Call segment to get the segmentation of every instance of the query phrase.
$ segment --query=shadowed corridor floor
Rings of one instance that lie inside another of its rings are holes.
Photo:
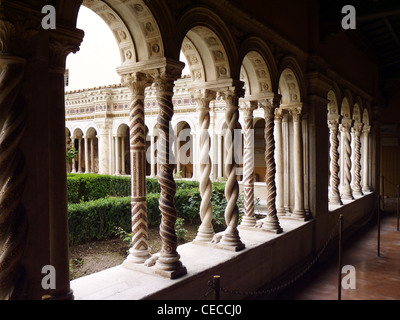
[[[356,281],[356,289],[341,289],[341,300],[400,300],[400,234],[397,230],[397,199],[386,199],[384,209],[381,213],[380,250],[380,257],[377,253],[378,226],[377,219],[375,219],[354,236],[346,241],[343,245],[342,266],[351,265],[355,267]],[[338,300],[338,256],[336,251],[329,259],[318,264],[290,287],[278,295],[275,299],[284,300]],[[343,273],[343,278],[347,273]]]

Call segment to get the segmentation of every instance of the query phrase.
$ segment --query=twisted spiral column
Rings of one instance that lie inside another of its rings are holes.
[[[351,131],[353,135],[354,143],[354,169],[353,171],[354,175],[352,180],[353,184],[352,188],[354,196],[355,195],[363,195],[361,187],[361,139],[360,139],[362,127],[362,123],[355,123],[351,130]]]
[[[340,181],[339,176],[339,154],[338,149],[339,145],[338,134],[338,119],[333,120],[328,120],[328,124],[330,132],[330,182],[329,203],[336,205],[341,205],[342,203],[340,198],[339,185]]]
[[[20,288],[18,286],[23,274],[21,262],[26,242],[27,228],[27,221],[21,201],[27,174],[24,157],[18,148],[25,130],[26,111],[16,100],[25,70],[25,60],[16,57],[5,55],[0,55],[0,189],[0,300],[18,298]]]
[[[144,96],[145,88],[151,85],[151,80],[144,73],[135,73],[123,79],[124,84],[128,86],[132,93],[132,100],[130,106],[130,117],[129,115],[130,127],[131,185],[131,207],[132,229],[132,245],[127,261],[135,263],[144,263],[147,259],[151,257],[149,245],[149,241],[147,217],[146,182],[146,146],[145,127]]]
[[[243,176],[244,198],[244,215],[242,218],[241,226],[255,227],[256,221],[254,211],[254,133],[253,116],[253,112],[257,107],[257,101],[252,101],[248,103],[245,103],[240,109],[244,117],[244,130],[243,137],[244,141],[243,164]]]
[[[200,215],[202,223],[199,228],[195,240],[198,241],[208,242],[212,240],[214,235],[214,231],[212,225],[213,212],[211,203],[212,187],[210,176],[212,166],[210,156],[210,139],[208,130],[210,125],[210,110],[209,105],[211,100],[215,99],[216,93],[208,90],[198,90],[192,93],[192,97],[196,100],[198,108],[200,133],[200,192],[202,200],[200,207]]]
[[[159,204],[160,210],[162,215],[162,219],[160,227],[160,234],[162,241],[162,246],[159,257],[156,263],[156,268],[162,270],[172,272],[178,272],[182,274],[186,273],[186,269],[182,264],[180,260],[180,256],[177,252],[177,238],[175,230],[175,225],[177,218],[177,213],[174,202],[176,190],[176,185],[173,175],[173,164],[171,163],[170,144],[170,132],[171,120],[174,112],[172,101],[174,82],[177,77],[172,76],[166,71],[154,78],[154,82],[156,86],[156,98],[160,109],[157,121],[157,126],[159,135],[158,144],[158,160],[160,164],[160,169],[158,175],[158,179],[161,189]]]
[[[275,178],[276,168],[274,154],[275,150],[274,129],[274,111],[276,107],[273,103],[269,100],[261,104],[264,110],[265,122],[265,133],[266,149],[265,153],[266,169],[265,181],[267,186],[267,216],[262,221],[262,229],[278,233],[282,232],[277,215],[276,204],[276,189]]]
[[[354,199],[352,194],[351,185],[350,187],[351,179],[351,152],[352,154],[351,145],[351,133],[350,135],[351,119],[343,119],[342,123],[340,126],[343,150],[344,175],[344,179],[342,189],[342,199],[350,200]]]
[[[220,243],[225,246],[232,247],[238,250],[244,248],[244,244],[241,242],[237,228],[239,217],[239,211],[237,203],[239,192],[239,187],[236,175],[236,170],[237,164],[235,163],[234,150],[234,131],[239,119],[239,110],[238,103],[239,97],[237,92],[234,90],[228,90],[222,93],[222,96],[226,102],[225,113],[225,119],[227,126],[227,130],[224,139],[224,144],[227,152],[226,161],[224,167],[227,178],[225,189],[225,197],[227,201],[227,205],[225,211],[225,220],[227,227],[222,238]]]

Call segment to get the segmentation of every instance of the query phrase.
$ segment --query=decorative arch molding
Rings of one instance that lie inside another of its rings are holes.
[[[330,90],[327,95],[328,103],[328,107],[327,105],[328,111],[328,121],[330,116],[333,117],[339,117],[340,113],[340,107],[338,102],[339,100],[337,94],[334,90]]]
[[[261,78],[259,84],[260,88],[265,88],[263,84],[266,83],[269,85],[268,91],[277,92],[278,90],[277,83],[278,85],[278,71],[275,59],[270,49],[265,42],[261,39],[255,36],[252,36],[245,39],[241,45],[239,49],[239,60],[242,61],[242,65],[245,66],[246,64],[245,60],[247,59],[251,60],[253,66],[257,68],[261,66],[263,69],[261,70],[267,70],[268,76],[267,82],[263,82],[262,80],[264,74],[258,75],[262,77]],[[260,60],[263,66],[256,60]],[[242,69],[241,74],[242,76]]]
[[[352,119],[353,109],[353,98],[351,93],[349,90],[345,90],[344,92],[342,101],[341,106],[341,113],[340,113],[343,118]]]
[[[85,130],[85,134],[84,137],[95,138],[96,138],[97,133],[99,132],[97,128],[92,124]]]
[[[83,136],[84,131],[83,129],[79,127],[75,127],[71,132],[71,134],[72,132],[71,137],[78,138],[83,138],[84,134]]]
[[[370,106],[368,102],[367,102],[363,110],[362,117],[362,123],[365,125],[370,125],[371,121],[370,116]]]
[[[353,120],[355,120],[357,122],[362,122],[363,107],[363,103],[360,97],[358,96],[357,96],[354,101],[353,114]]]
[[[229,29],[223,20],[218,16],[216,12],[209,9],[203,6],[198,6],[190,8],[186,11],[178,18],[177,29],[175,37],[176,41],[176,56],[179,56],[179,50],[184,44],[185,37],[189,37],[192,42],[196,45],[200,53],[202,52],[193,36],[197,36],[202,39],[201,44],[206,45],[212,53],[214,62],[214,67],[216,70],[215,78],[211,78],[211,72],[206,81],[218,80],[220,78],[230,78],[239,79],[240,71],[240,66],[238,66],[238,55],[237,46]],[[202,62],[207,65],[206,61]]]
[[[303,72],[301,67],[295,58],[291,56],[287,56],[280,62],[279,67],[279,79],[278,86],[280,93],[282,96],[281,104],[295,104],[306,101],[307,93],[306,83],[304,77]],[[284,97],[282,90],[286,90]],[[296,97],[292,96],[296,94]]]
[[[133,64],[142,61],[146,61],[152,59],[160,58],[164,56],[164,46],[160,30],[156,20],[152,13],[142,0],[135,0],[130,3],[126,3],[119,0],[111,0],[106,3],[99,0],[84,0],[83,5],[89,8],[101,17],[111,29],[117,42],[120,52],[122,66]]]

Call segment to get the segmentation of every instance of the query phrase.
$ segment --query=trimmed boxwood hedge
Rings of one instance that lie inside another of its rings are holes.
[[[109,238],[115,235],[115,227],[120,227],[129,233],[131,228],[131,209],[130,186],[130,177],[123,177],[92,174],[73,174],[68,176],[68,199],[71,200],[68,206],[69,236],[71,244],[75,244]],[[198,181],[176,180],[177,188],[175,199],[175,205],[178,216],[188,222],[199,220],[199,211],[201,200]],[[159,225],[161,221],[161,213],[159,207],[160,187],[156,178],[147,178],[147,200],[148,222],[149,227]],[[225,184],[213,184],[213,194],[212,199],[215,218],[218,222],[223,220],[223,211],[226,204],[224,193]]]

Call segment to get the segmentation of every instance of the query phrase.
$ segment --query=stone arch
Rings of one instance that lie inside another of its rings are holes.
[[[341,108],[341,116],[344,118],[348,119],[352,119],[352,104],[350,98],[347,96],[345,96],[342,101]]]
[[[268,47],[262,40],[257,37],[248,37],[242,44],[239,50],[239,57],[242,62],[240,77],[241,80],[245,82],[246,86],[246,94],[255,94],[265,92],[277,92],[278,88],[276,87],[277,81],[277,67],[272,53]]]
[[[120,52],[122,66],[129,65],[138,62],[156,58],[160,58],[164,56],[164,47],[160,30],[155,18],[148,6],[141,0],[136,0],[131,3],[124,3],[124,5],[119,5],[117,1],[107,3],[99,0],[84,0],[83,5],[89,8],[101,17],[111,29],[117,42]]]
[[[340,114],[340,108],[338,103],[339,99],[336,92],[334,90],[330,90],[327,95],[328,103],[327,107],[328,109],[328,121],[330,116],[339,116]]]
[[[362,105],[363,107],[361,98],[357,96],[355,99],[353,110],[352,119],[357,122],[362,122],[362,114],[363,110]]]
[[[366,105],[367,106],[363,109],[362,118],[362,123],[365,125],[370,125],[370,119],[368,106]]]
[[[306,89],[303,74],[299,65],[296,60],[292,57],[285,57],[281,63],[279,69],[280,70],[279,74],[278,91],[282,95],[281,104],[286,105],[292,105],[297,104],[304,101],[306,96]]]
[[[239,79],[239,68],[235,67],[238,60],[238,53],[232,36],[229,30],[225,24],[216,13],[204,7],[198,6],[195,8],[191,8],[183,14],[178,22],[178,28],[176,36],[178,43],[177,48],[181,48],[186,58],[189,63],[193,81],[206,82],[232,78]]]
[[[190,123],[192,121],[186,121],[189,119],[182,119],[177,121],[174,129],[175,135],[174,151],[175,155],[176,165],[176,172],[183,178],[189,178],[193,177],[194,165],[193,167],[194,153],[194,148],[195,144],[193,134],[193,128]]]

